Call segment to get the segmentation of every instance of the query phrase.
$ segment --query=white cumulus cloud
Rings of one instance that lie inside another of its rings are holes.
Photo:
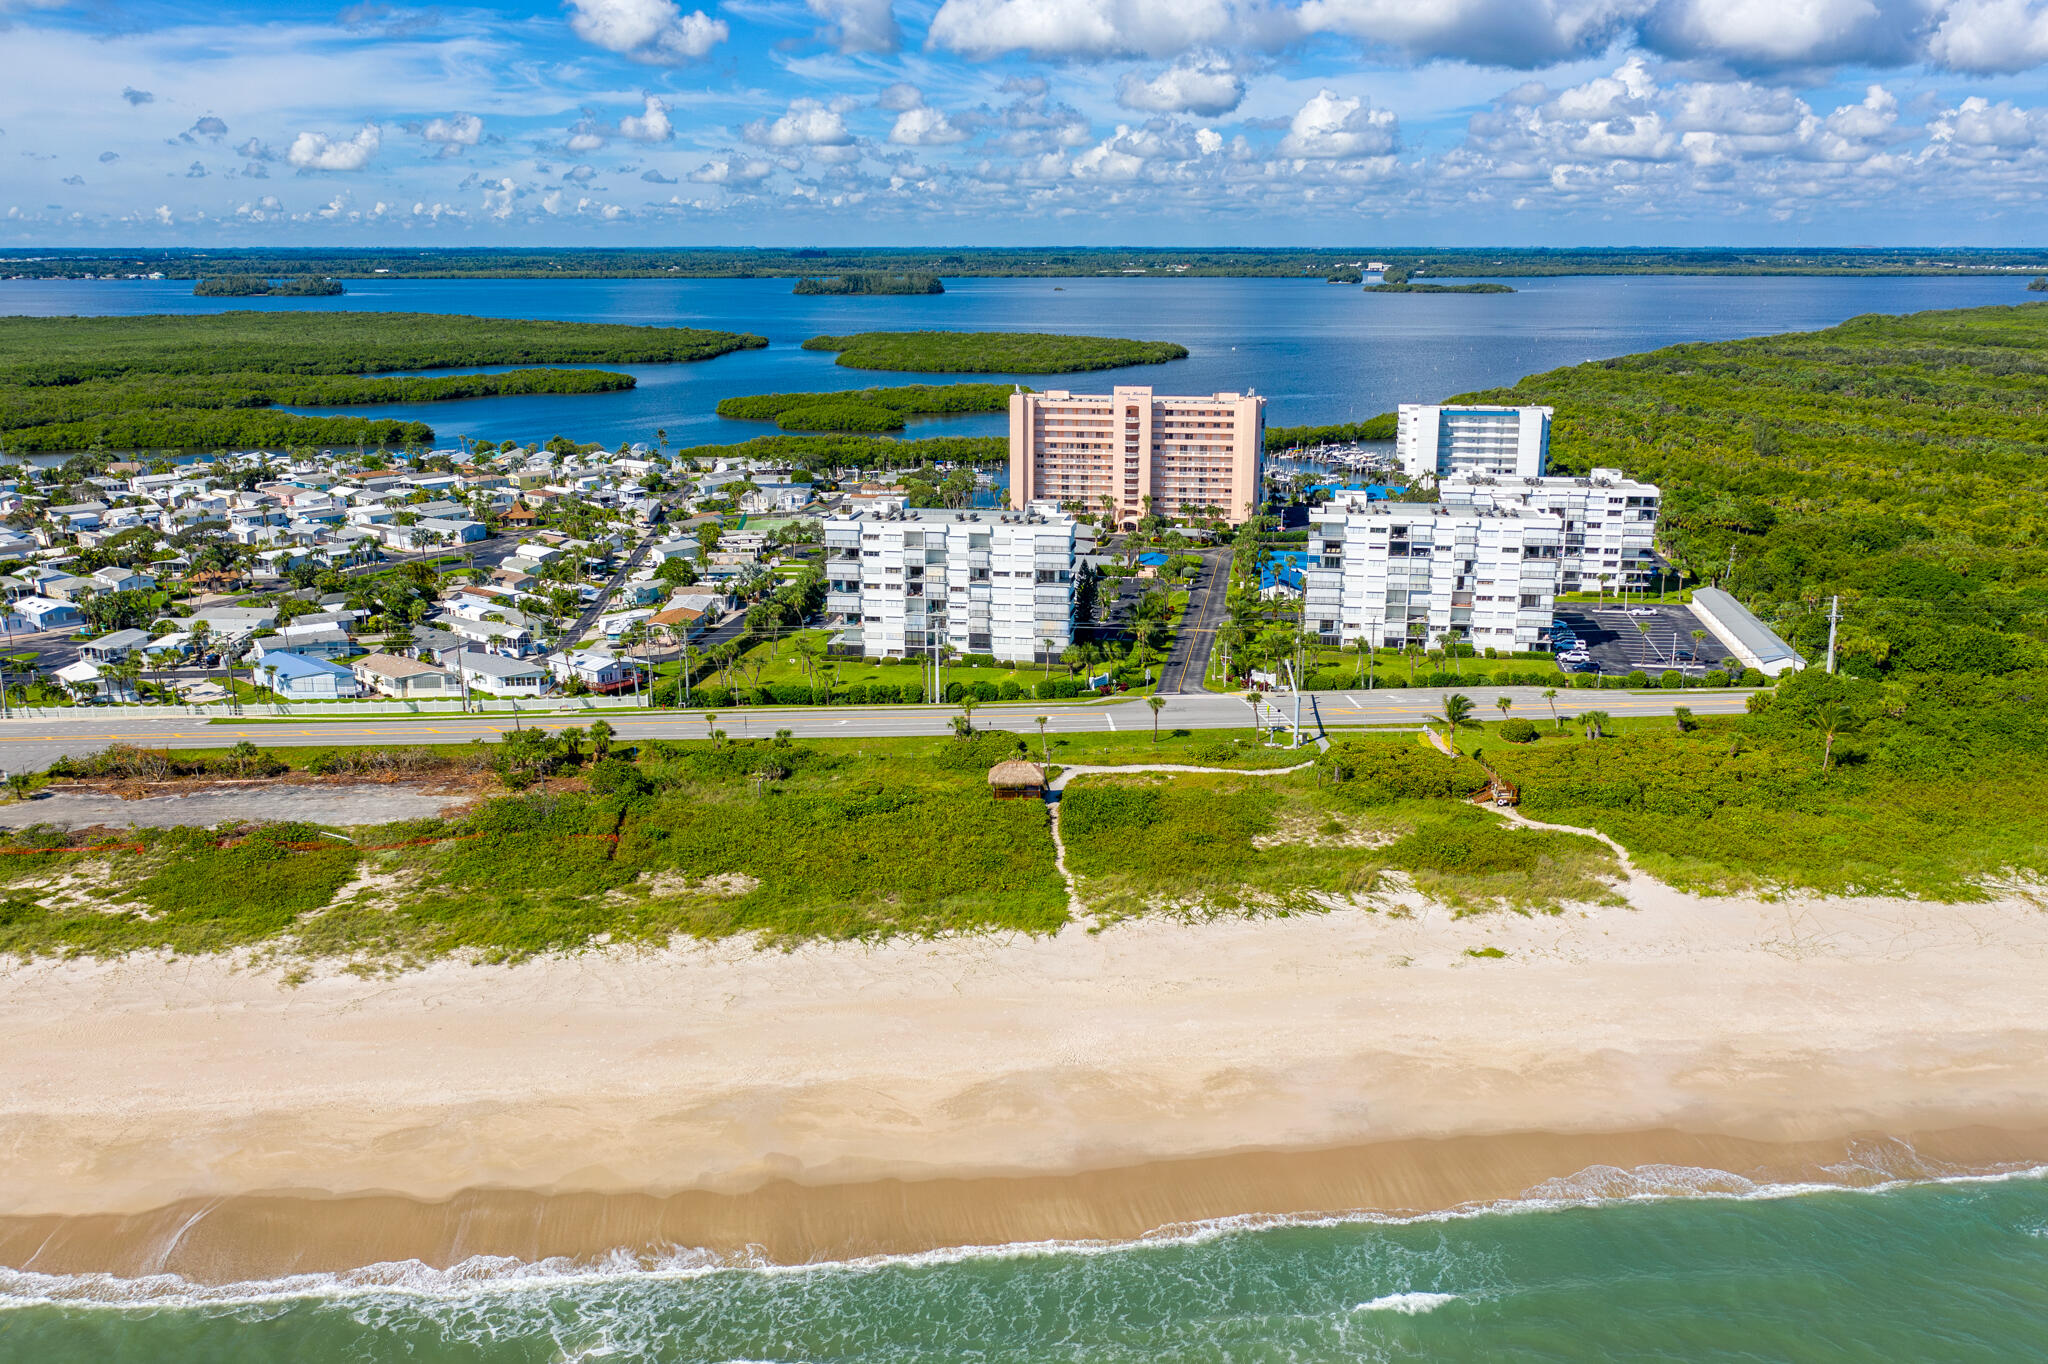
[[[965,140],[969,134],[952,123],[943,111],[921,105],[898,114],[888,140],[896,144],[910,146],[928,146],[955,143]]]
[[[2042,0],[1958,0],[1945,9],[1928,40],[1929,56],[1940,66],[1961,72],[2010,74],[2026,70],[2048,61],[2048,4]]]
[[[743,132],[747,140],[762,146],[777,148],[843,147],[851,145],[854,139],[843,118],[844,108],[837,102],[830,105],[808,97],[793,100],[784,114],[772,120],[757,120],[746,125]]]
[[[731,34],[724,20],[710,18],[700,9],[684,14],[674,0],[570,0],[572,30],[586,42],[636,61],[664,65],[676,65],[702,58]]]
[[[1040,57],[1164,57],[1231,39],[1253,40],[1267,12],[1225,0],[945,0],[928,28],[931,45],[986,59],[1019,50]],[[1284,25],[1274,23],[1274,37]]]
[[[756,184],[774,173],[775,166],[767,160],[727,156],[708,161],[690,174],[688,178],[695,183],[746,186]]]
[[[1189,113],[1203,117],[1215,117],[1234,111],[1245,97],[1245,83],[1224,58],[1213,55],[1183,59],[1148,80],[1133,71],[1121,78],[1117,101],[1126,108],[1157,113]]]
[[[302,169],[336,171],[360,170],[375,156],[381,145],[381,130],[376,123],[367,123],[351,139],[335,140],[321,132],[301,131],[286,152],[288,163]]]
[[[1280,143],[1281,154],[1291,158],[1328,160],[1387,155],[1398,146],[1398,121],[1391,111],[1369,106],[1358,97],[1340,97],[1326,87],[1310,98],[1292,118],[1288,132]]]
[[[651,143],[670,141],[675,134],[668,112],[669,106],[662,100],[651,95],[645,97],[643,114],[623,117],[620,121],[619,132],[622,137],[632,141]]]
[[[474,114],[458,114],[443,118],[433,118],[420,129],[420,136],[427,142],[457,147],[474,147],[481,141],[484,125],[482,119]]]

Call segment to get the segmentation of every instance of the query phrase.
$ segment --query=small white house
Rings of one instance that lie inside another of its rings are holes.
[[[550,676],[545,666],[537,661],[510,658],[497,654],[464,651],[449,660],[456,665],[470,690],[501,696],[539,696],[549,684]]]
[[[565,683],[578,680],[591,690],[600,692],[623,690],[632,686],[639,671],[637,665],[604,652],[593,650],[570,650],[550,655],[546,661],[549,671],[557,679]]]

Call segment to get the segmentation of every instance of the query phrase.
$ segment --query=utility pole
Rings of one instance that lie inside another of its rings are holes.
[[[1829,617],[1829,630],[1826,661],[1826,673],[1833,674],[1836,669],[1836,651],[1837,631],[1840,618],[1838,594],[1831,597]]]

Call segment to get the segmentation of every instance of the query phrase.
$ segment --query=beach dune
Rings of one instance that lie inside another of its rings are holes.
[[[758,950],[733,942],[633,955],[596,952],[499,968],[448,962],[382,978],[325,970],[295,985],[271,967],[213,959],[12,964],[0,980],[0,1265],[63,1274],[100,1270],[224,1282],[409,1259],[445,1267],[475,1256],[660,1256],[681,1247],[788,1263],[1045,1239],[1124,1239],[1178,1223],[1242,1215],[1419,1211],[1520,1196],[1743,1189],[1743,1180],[1823,1179],[1859,1183],[2048,1160],[2048,913],[2024,895],[1986,904],[1693,898],[1636,880],[1630,906],[1457,918],[1428,906],[1194,923],[1141,921],[1094,933]]]

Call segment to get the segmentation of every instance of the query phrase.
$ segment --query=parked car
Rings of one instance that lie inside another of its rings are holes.
[[[1571,649],[1557,656],[1562,663],[1581,663],[1590,661],[1590,652],[1583,649]]]
[[[1625,609],[1625,614],[1634,617],[1654,617],[1660,614],[1656,609],[1647,607],[1631,607]]]

